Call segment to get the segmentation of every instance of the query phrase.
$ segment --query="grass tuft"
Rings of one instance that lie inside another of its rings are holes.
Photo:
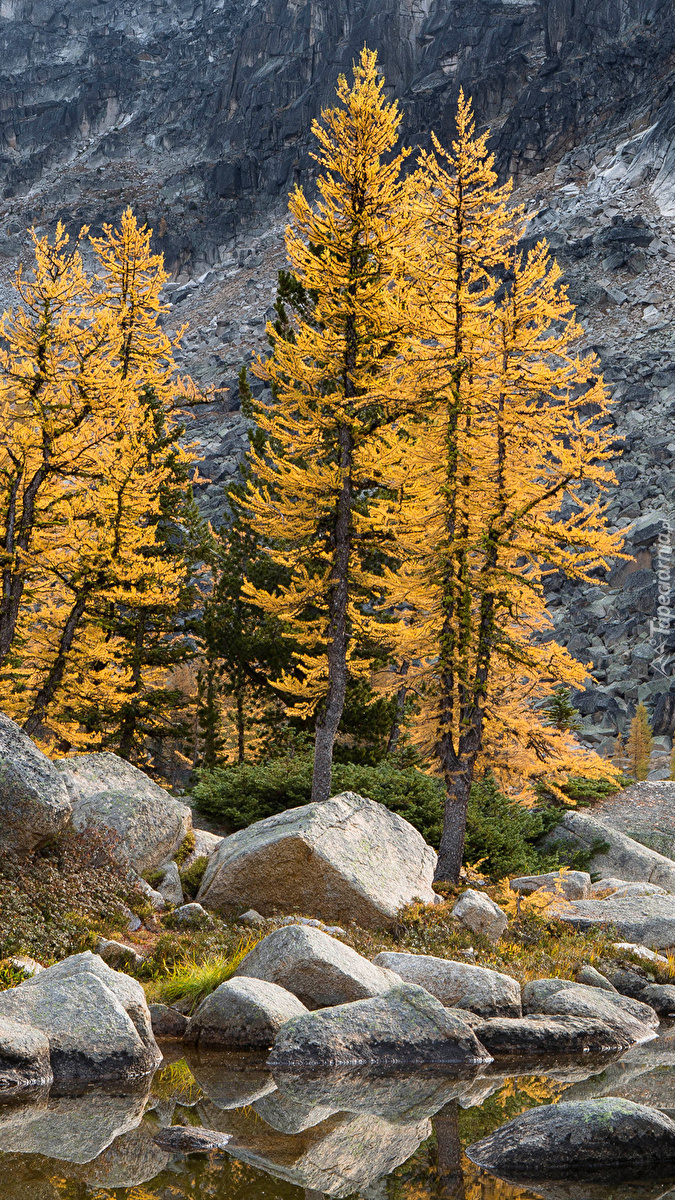
[[[233,952],[228,955],[222,954],[212,955],[200,963],[194,957],[185,962],[178,963],[171,968],[164,977],[153,981],[148,986],[149,999],[168,1004],[174,1004],[178,1002],[188,1002],[192,1013],[199,1003],[222,983],[231,978],[237,968],[259,939],[254,934],[246,939],[242,938]]]

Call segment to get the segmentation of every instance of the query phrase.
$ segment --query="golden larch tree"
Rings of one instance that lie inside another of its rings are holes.
[[[628,762],[628,771],[636,780],[641,781],[645,780],[649,773],[650,757],[653,745],[652,731],[647,710],[645,704],[638,704],[635,714],[631,722],[625,751]]]
[[[279,686],[302,702],[305,713],[317,711],[312,799],[325,800],[330,794],[333,747],[342,715],[349,672],[368,672],[368,658],[354,655],[364,625],[363,605],[378,585],[367,564],[371,533],[364,497],[371,484],[379,430],[412,404],[415,396],[402,381],[406,345],[406,256],[413,246],[418,218],[410,203],[410,190],[400,173],[408,151],[392,154],[401,118],[397,105],[386,101],[374,54],[364,49],[354,70],[353,87],[341,76],[337,88],[339,106],[325,111],[312,128],[318,143],[318,200],[313,207],[298,187],[291,195],[286,245],[292,272],[312,304],[310,314],[297,313],[290,335],[268,325],[273,350],[270,359],[257,361],[254,372],[273,386],[273,404],[253,406],[256,423],[267,439],[264,448],[251,454],[252,480],[244,501],[245,514],[276,564],[288,571],[290,582],[269,592],[249,586],[247,595],[266,612],[293,624],[293,638],[300,644],[293,671],[284,676]]]
[[[561,272],[542,243],[525,256],[516,249],[524,227],[522,210],[509,207],[509,187],[499,187],[485,136],[476,137],[469,103],[460,96],[453,148],[422,155],[417,182],[428,229],[424,266],[417,293],[416,322],[427,338],[419,357],[419,379],[429,404],[428,414],[399,427],[381,461],[380,479],[396,490],[397,503],[383,502],[381,528],[396,540],[401,566],[387,572],[387,604],[398,612],[398,656],[410,666],[406,684],[419,698],[418,738],[444,775],[448,795],[436,878],[457,881],[461,867],[469,790],[489,730],[491,744],[528,746],[524,726],[538,723],[526,700],[542,697],[541,682],[581,685],[585,669],[556,643],[540,644],[537,638],[548,626],[541,580],[547,571],[562,570],[568,577],[586,581],[620,551],[620,537],[607,533],[599,494],[615,480],[606,460],[613,456],[610,437],[597,426],[608,404],[595,359],[580,357],[575,348],[581,333],[560,280]],[[540,719],[529,744],[533,756],[572,741],[569,732],[553,730]]]

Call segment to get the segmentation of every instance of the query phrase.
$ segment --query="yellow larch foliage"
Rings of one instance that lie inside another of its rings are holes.
[[[113,264],[120,249],[116,230],[94,243],[105,269],[97,279],[86,274],[79,250],[71,251],[61,225],[53,242],[33,235],[35,258],[33,277],[28,282],[18,273],[19,310],[1,320],[5,347],[0,353],[0,543],[6,584],[0,621],[1,703],[33,736],[47,732],[74,746],[88,744],[78,716],[89,695],[98,707],[124,689],[128,667],[119,657],[120,641],[110,617],[120,605],[163,603],[178,595],[182,575],[176,563],[156,552],[162,496],[176,462],[190,462],[191,455],[175,445],[170,376],[175,373],[171,345],[161,332],[151,334],[138,314],[142,307],[120,302]],[[166,277],[159,260],[149,255],[149,235],[127,211],[121,227],[127,244],[140,246],[152,280],[150,310]],[[163,424],[160,450],[151,456],[158,437],[158,414]],[[138,324],[143,336],[131,339]],[[134,276],[142,288],[143,271]]]
[[[255,422],[268,438],[263,449],[251,455],[253,479],[243,504],[248,518],[275,562],[287,569],[289,582],[272,593],[249,586],[246,595],[267,612],[293,623],[293,636],[299,644],[295,670],[279,682],[285,692],[302,700],[304,713],[317,712],[313,799],[329,796],[333,744],[343,709],[348,672],[367,673],[369,661],[354,654],[364,626],[361,606],[379,585],[366,563],[372,533],[363,498],[372,480],[373,449],[380,429],[414,404],[414,394],[402,385],[405,332],[406,257],[414,244],[418,216],[410,204],[410,188],[400,175],[407,151],[388,157],[396,142],[401,116],[396,104],[386,101],[374,54],[364,49],[354,70],[353,87],[341,76],[337,90],[339,106],[325,111],[312,128],[318,143],[318,200],[313,207],[298,187],[291,195],[286,245],[292,271],[310,301],[310,315],[297,314],[290,336],[268,325],[273,351],[270,359],[257,361],[254,372],[273,386],[272,405],[255,404]]]
[[[525,256],[516,251],[524,227],[521,211],[507,209],[508,189],[500,188],[483,138],[476,138],[469,104],[461,96],[452,153],[424,156],[418,177],[430,229],[427,267],[418,294],[417,324],[426,330],[426,351],[420,360],[421,382],[427,390],[429,415],[401,425],[381,461],[380,480],[396,490],[397,500],[381,502],[381,529],[397,542],[400,567],[386,573],[387,603],[398,611],[398,658],[410,664],[407,681],[420,706],[417,737],[444,775],[448,796],[437,878],[456,879],[461,865],[467,804],[472,777],[487,736],[494,746],[518,740],[521,756],[538,757],[544,745],[541,730],[523,740],[523,728],[537,725],[528,703],[546,683],[581,684],[582,666],[557,645],[537,646],[533,636],[548,626],[542,584],[546,571],[557,570],[583,581],[620,552],[621,538],[606,531],[600,495],[616,479],[606,461],[613,456],[610,436],[597,425],[609,404],[596,361],[575,351],[581,332],[560,279],[561,271],[542,242]],[[565,740],[546,730],[547,753],[564,751]]]
[[[625,751],[628,762],[628,768],[629,774],[639,781],[645,780],[649,773],[650,757],[653,745],[652,734],[647,710],[644,704],[638,704],[636,711],[631,723]]]

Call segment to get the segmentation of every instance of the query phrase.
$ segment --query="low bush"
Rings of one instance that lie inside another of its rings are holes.
[[[198,856],[191,865],[180,872],[180,878],[184,895],[187,900],[194,900],[199,890],[208,862],[208,856]]]
[[[203,771],[193,793],[199,811],[225,824],[230,831],[243,828],[254,822],[294,807],[309,803],[311,797],[312,757],[303,755],[256,765],[246,764]],[[376,767],[351,763],[334,763],[332,792],[353,791],[384,804],[414,825],[431,845],[438,846],[443,820],[443,788],[440,781],[413,767],[402,769],[385,761]]]
[[[142,912],[147,905],[142,893],[130,882],[128,872],[115,856],[113,836],[89,829],[80,833],[63,835],[23,859],[6,852],[0,860],[0,958],[25,952],[44,963],[82,950],[91,942],[93,933],[108,934],[127,928],[129,908]]]
[[[187,859],[194,851],[196,843],[196,839],[194,830],[190,829],[184,838],[174,856],[174,860],[179,868],[184,864]]]

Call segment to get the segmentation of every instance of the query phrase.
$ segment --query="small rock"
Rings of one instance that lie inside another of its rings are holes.
[[[171,860],[163,869],[164,873],[163,877],[157,889],[167,903],[177,906],[183,906],[183,891],[177,864]]]
[[[607,977],[599,972],[591,964],[585,964],[576,972],[576,982],[583,985],[594,987],[611,992],[617,992],[617,990]]]
[[[467,1009],[485,1017],[499,1016],[518,1017],[522,1015],[520,985],[512,978],[496,971],[465,963],[460,963],[431,956],[389,952],[382,952],[373,960],[375,965],[387,968],[397,973],[405,982],[419,985],[441,1001],[447,1008],[457,1007]]]
[[[451,916],[458,920],[473,933],[483,935],[493,942],[497,942],[509,924],[505,914],[494,901],[484,894],[470,888],[459,899],[454,906]]]
[[[669,1016],[675,1014],[675,986],[671,984],[664,984],[648,983],[639,996],[639,1000],[653,1008],[660,1017]]]
[[[101,938],[96,945],[96,952],[106,964],[116,970],[121,970],[126,967],[137,968],[143,964],[144,958],[134,948],[114,940],[108,940]]]
[[[188,1017],[172,1007],[159,1003],[149,1005],[153,1033],[155,1037],[164,1038],[182,1038],[188,1024]]]
[[[660,895],[667,895],[666,889],[647,882],[625,882],[613,890],[612,895],[612,899],[618,899],[622,897],[635,896]]]
[[[206,912],[202,905],[196,902],[192,902],[180,906],[171,913],[171,917],[172,923],[190,927],[196,927],[213,924],[213,919],[210,914]]]
[[[267,980],[294,994],[309,1008],[340,1004],[382,994],[401,981],[397,975],[368,961],[350,947],[315,928],[292,925],[274,931],[258,943],[246,956],[234,974],[234,978],[245,977]]]
[[[664,956],[658,954],[646,946],[639,944],[627,942],[614,943],[614,948],[625,952],[629,952],[639,958],[668,965],[668,959]]]
[[[181,1152],[187,1154],[213,1151],[225,1149],[233,1135],[195,1126],[171,1126],[161,1129],[153,1138],[154,1143],[165,1150]]]
[[[264,1050],[271,1047],[278,1032],[287,1021],[307,1013],[307,1008],[292,993],[277,985],[258,978],[232,978],[223,983],[202,1002],[186,1028],[184,1038],[186,1042],[205,1047]]]
[[[153,888],[144,879],[140,878],[135,881],[135,885],[142,893],[156,911],[163,911],[165,907],[165,900],[163,895],[158,891]]]
[[[600,1099],[546,1105],[522,1114],[466,1149],[467,1156],[483,1169],[513,1178],[547,1178],[577,1170],[587,1176],[613,1168],[644,1166],[651,1169],[655,1163],[672,1162],[675,1158],[675,1123],[663,1113],[625,1099],[611,1097]]]
[[[512,890],[527,895],[540,890],[545,890],[558,895],[567,900],[584,899],[591,895],[591,879],[588,873],[580,871],[566,871],[562,870],[539,875],[520,877],[510,880],[510,886]]]
[[[289,1021],[281,1028],[268,1061],[269,1067],[323,1067],[344,1064],[412,1065],[431,1062],[471,1065],[490,1061],[490,1057],[469,1026],[449,1013],[438,1000],[420,987],[402,983],[382,995],[309,1013]]]
[[[265,924],[266,919],[253,909],[249,909],[238,918],[238,924],[254,927],[259,927]]]

